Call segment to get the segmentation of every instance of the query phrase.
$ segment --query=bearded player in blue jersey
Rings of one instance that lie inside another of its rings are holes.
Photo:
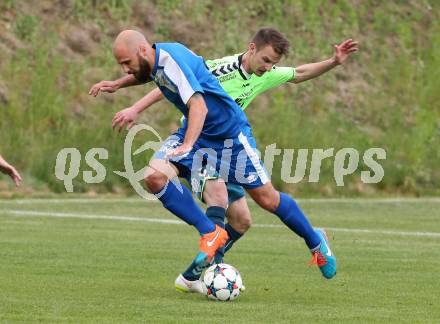
[[[276,215],[294,232],[303,238],[314,256],[319,257],[318,265],[325,278],[332,278],[336,272],[336,261],[322,231],[314,230],[300,209],[291,197],[274,189],[255,150],[256,145],[251,128],[244,114],[235,102],[224,98],[225,93],[216,79],[208,70],[203,60],[178,43],[164,44],[155,44],[152,48],[142,36],[133,31],[126,31],[121,34],[136,35],[136,46],[132,47],[131,55],[119,56],[117,50],[114,51],[117,59],[129,76],[117,80],[119,88],[139,84],[153,78],[164,96],[175,104],[186,118],[184,126],[166,140],[162,148],[150,163],[150,168],[145,180],[150,191],[157,193],[164,206],[182,219],[186,220],[184,214],[188,209],[183,210],[177,209],[172,210],[168,207],[180,199],[179,193],[168,184],[171,177],[178,175],[186,178],[192,183],[191,171],[193,167],[194,156],[200,148],[212,148],[220,157],[224,146],[231,149],[229,158],[231,162],[226,174],[222,174],[222,159],[209,163],[211,168],[221,175],[226,182],[236,184],[245,188],[250,195],[260,206]],[[217,177],[206,181],[210,194],[206,216],[220,226],[224,225],[225,209],[228,203],[225,184]],[[113,92],[112,86],[105,80],[92,87],[90,94],[97,96],[99,91]],[[268,65],[272,66],[285,52],[278,52],[272,49]],[[191,109],[191,99],[199,103],[196,109]],[[193,267],[197,267],[200,256],[194,262]],[[169,158],[172,164],[167,164],[165,158]],[[284,43],[284,50],[287,51],[288,43]],[[242,151],[246,153],[243,159]]]

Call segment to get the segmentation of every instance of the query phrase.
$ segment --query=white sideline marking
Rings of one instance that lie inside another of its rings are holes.
[[[126,198],[123,197],[119,198],[57,198],[40,198],[18,199],[6,199],[0,200],[0,204],[4,203],[9,204],[29,204],[40,203],[49,204],[72,203],[151,203],[158,203],[158,200],[148,200],[137,197],[130,197]],[[340,203],[363,204],[378,203],[382,204],[405,203],[440,203],[440,197],[426,197],[422,198],[302,198],[294,199],[300,203]],[[250,199],[248,199],[248,203],[255,203]]]
[[[64,198],[60,199],[44,198],[31,198],[29,199],[21,199],[1,200],[0,199],[1,203],[20,204],[32,204],[37,203],[52,204],[75,203],[118,203],[116,202],[125,203],[142,203],[155,202],[157,201],[146,200],[139,198]]]
[[[48,212],[30,211],[8,210],[3,211],[7,214],[11,214],[17,216],[31,216],[29,217],[36,216],[48,217],[69,218],[92,219],[120,220],[129,221],[154,222],[152,223],[178,224],[186,224],[183,222],[178,220],[166,219],[150,218],[136,217],[124,216],[102,215],[91,215],[72,213]]]
[[[127,221],[132,221],[147,222],[169,224],[176,224],[181,225],[186,223],[179,220],[156,218],[135,217],[110,215],[90,215],[74,213],[47,212],[33,211],[8,210],[4,210],[3,213],[16,216],[33,217],[37,216],[48,217],[69,218],[92,219],[118,220]],[[325,227],[326,230],[337,232],[360,233],[382,234],[387,235],[412,236],[421,237],[419,236],[432,237],[440,237],[440,232],[417,232],[397,231],[383,230],[367,229],[345,228],[339,228]],[[283,228],[286,226],[279,224],[254,224],[253,227],[262,228]]]

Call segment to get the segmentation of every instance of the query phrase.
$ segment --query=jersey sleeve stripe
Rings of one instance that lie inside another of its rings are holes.
[[[164,67],[164,72],[168,77],[177,87],[182,100],[186,104],[191,97],[196,91],[192,87],[190,83],[184,73],[176,62],[169,53],[161,49],[159,56],[159,65]]]
[[[250,144],[246,136],[241,132],[240,133],[238,137],[240,142],[243,146],[244,147],[246,152],[257,172],[257,174],[263,184],[269,182],[269,179],[267,174],[263,166],[261,165],[259,156],[257,154]]]

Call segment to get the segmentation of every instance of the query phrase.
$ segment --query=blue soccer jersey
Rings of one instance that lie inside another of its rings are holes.
[[[209,72],[202,57],[196,55],[182,44],[176,43],[157,43],[153,45],[156,50],[155,64],[153,68],[151,77],[158,86],[166,98],[170,101],[182,112],[185,117],[188,117],[188,110],[187,103],[193,94],[198,92],[203,95],[208,111],[200,137],[222,139],[236,137],[240,132],[248,123],[246,116],[232,98],[227,95],[213,74]],[[183,127],[186,128],[186,122]]]

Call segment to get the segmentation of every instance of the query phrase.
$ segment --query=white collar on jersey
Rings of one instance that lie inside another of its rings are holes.
[[[242,60],[244,53],[243,53],[239,55],[238,59],[239,67],[239,71],[244,80],[248,80],[251,76],[242,66]]]

